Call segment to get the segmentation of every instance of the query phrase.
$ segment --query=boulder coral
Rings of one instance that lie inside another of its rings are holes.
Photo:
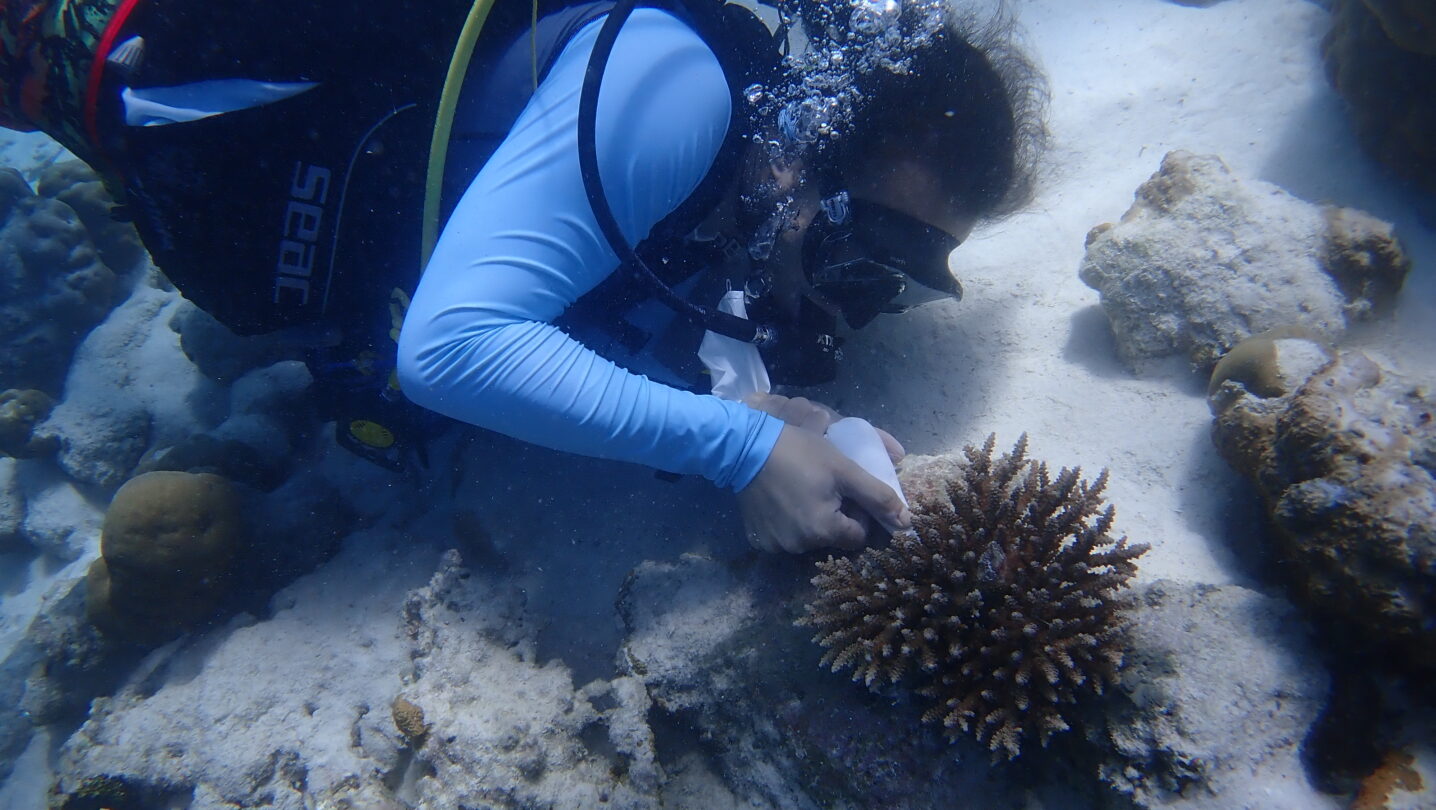
[[[1389,313],[1411,266],[1389,224],[1358,211],[1317,206],[1298,199],[1270,183],[1238,179],[1218,156],[1176,152],[1166,154],[1158,171],[1137,189],[1134,202],[1118,223],[1097,225],[1088,235],[1086,252],[1078,273],[1082,281],[1099,292],[1123,362],[1140,373],[1149,361],[1173,355],[1185,356],[1194,368],[1206,374],[1231,347],[1252,335],[1283,326],[1299,327],[1333,341],[1356,322]]]
[[[1025,740],[1035,737],[1044,747],[1053,734],[1068,729],[1067,706],[1114,683],[1122,660],[1123,613],[1129,604],[1121,594],[1147,547],[1111,537],[1115,511],[1103,502],[1106,472],[1089,484],[1076,469],[1063,469],[1053,478],[1044,464],[1027,459],[1025,435],[1010,453],[994,459],[994,438],[965,450],[966,464],[942,486],[913,492],[914,532],[895,535],[888,547],[867,549],[853,558],[828,558],[813,581],[819,591],[800,623],[817,629],[816,641],[828,648],[821,662],[834,670],[851,669],[853,679],[874,687],[912,677],[918,693],[932,702],[923,720],[940,723],[949,738],[969,732],[998,756],[1017,757]]]
[[[102,262],[79,215],[65,203],[35,195],[18,171],[0,168],[0,348],[0,389],[37,389],[57,394],[71,357],[82,337],[109,312],[116,302],[118,285],[115,274]]]
[[[46,169],[39,178],[36,186],[38,195],[62,202],[74,210],[86,228],[104,263],[117,272],[125,272],[145,255],[145,249],[134,226],[117,215],[121,210],[97,173],[81,160],[69,160],[55,163]]]
[[[101,536],[100,555],[87,573],[87,610],[92,622],[106,632],[140,643],[159,643],[191,629],[210,616],[227,591],[232,564],[243,543],[245,534],[239,499],[231,484],[221,476],[164,471],[147,473],[130,480],[118,490],[106,514]]]
[[[1332,12],[1332,26],[1321,45],[1329,80],[1348,105],[1362,147],[1404,181],[1408,181],[1428,191],[1436,191],[1436,140],[1430,136],[1436,129],[1436,8],[1427,0],[1336,0]]]
[[[32,458],[53,453],[58,444],[52,437],[34,436],[34,427],[45,418],[54,406],[54,400],[45,392],[32,389],[16,390],[0,391],[0,454],[18,458]]]
[[[1387,370],[1360,352],[1348,351],[1332,356],[1326,347],[1283,340],[1273,360],[1292,383],[1282,391],[1257,391],[1238,378],[1216,380],[1209,401],[1215,416],[1213,435],[1217,448],[1231,466],[1254,482],[1274,528],[1275,557],[1292,587],[1294,599],[1334,628],[1337,643],[1350,649],[1382,652],[1409,668],[1426,672],[1436,670],[1436,398],[1431,388]]]

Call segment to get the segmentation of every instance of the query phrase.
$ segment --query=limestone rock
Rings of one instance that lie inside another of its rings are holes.
[[[415,752],[415,769],[424,774],[411,785],[414,805],[428,807],[486,806],[656,808],[663,775],[655,760],[652,734],[647,725],[649,695],[636,680],[597,681],[577,691],[566,668],[556,660],[540,665],[534,659],[532,630],[524,626],[520,604],[495,583],[484,583],[463,567],[457,553],[450,550],[429,585],[412,593],[403,608],[415,671],[406,698],[422,708],[429,733]]]
[[[5,643],[0,646],[0,779],[10,773],[16,757],[24,750],[37,726],[64,723],[71,724],[82,718],[90,699],[110,687],[130,661],[115,658],[113,649],[85,619],[85,590],[74,577],[61,577],[43,589],[31,614],[14,624],[7,622]],[[21,618],[6,615],[7,621]]]
[[[24,520],[25,506],[18,465],[16,459],[0,457],[0,552],[12,550],[22,542],[21,529]]]
[[[1385,369],[1360,352],[1349,351],[1323,364],[1295,388],[1267,397],[1232,379],[1219,382],[1210,400],[1216,416],[1213,435],[1217,448],[1232,466],[1255,483],[1275,527],[1275,556],[1294,589],[1294,598],[1337,630],[1340,648],[1393,653],[1400,662],[1427,672],[1436,669],[1436,468],[1436,398],[1429,387]]]
[[[28,469],[22,485],[25,510],[20,532],[32,548],[45,554],[53,561],[69,562],[94,555],[99,541],[103,504],[97,504],[69,480],[49,468],[33,468]]]
[[[1208,371],[1224,353],[1246,337],[1279,327],[1299,327],[1333,341],[1354,322],[1388,312],[1410,265],[1387,225],[1358,212],[1323,208],[1301,201],[1269,183],[1237,179],[1219,158],[1172,151],[1163,160],[1161,169],[1137,190],[1135,202],[1118,223],[1092,229],[1080,271],[1081,280],[1100,292],[1123,361],[1140,374],[1150,360],[1172,355],[1184,355],[1197,370]]]
[[[269,334],[238,336],[212,316],[187,301],[185,306],[176,310],[168,322],[169,328],[178,336],[184,353],[204,375],[220,382],[232,382],[252,369],[277,362],[287,354],[293,354],[293,347],[287,347],[281,335]]]
[[[200,374],[181,352],[176,334],[153,326],[187,304],[176,293],[143,284],[84,340],[76,355],[63,398],[35,431],[36,437],[52,437],[59,445],[57,460],[66,473],[77,480],[111,492],[131,476],[137,465],[151,449],[169,446],[215,426],[224,418],[226,401],[218,384]]]
[[[59,444],[57,459],[65,472],[77,481],[111,491],[116,489],[129,478],[149,445],[153,428],[150,414],[136,404],[121,397],[116,397],[107,402],[92,401],[85,407],[62,407],[42,426],[40,435]]]
[[[1118,688],[1124,698],[1098,742],[1108,749],[1100,767],[1101,778],[1143,808],[1172,807],[1219,810],[1241,807],[1299,810],[1338,806],[1308,782],[1301,760],[1301,745],[1326,702],[1329,679],[1311,642],[1310,631],[1288,603],[1236,586],[1219,587],[1160,581],[1139,587],[1130,633],[1131,646]]]
[[[210,431],[192,435],[146,458],[136,469],[137,473],[159,470],[215,473],[268,493],[284,482],[296,453],[308,435],[317,428],[308,397],[311,376],[306,366],[300,361],[282,361],[271,366],[250,371],[234,383],[229,392],[229,417]]]

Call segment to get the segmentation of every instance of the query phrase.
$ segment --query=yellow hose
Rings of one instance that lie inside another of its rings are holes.
[[[458,98],[475,44],[495,0],[475,0],[461,30],[445,79],[436,116],[430,150],[424,200],[421,249],[421,271],[426,266],[436,244],[439,232],[440,200],[449,139]]]

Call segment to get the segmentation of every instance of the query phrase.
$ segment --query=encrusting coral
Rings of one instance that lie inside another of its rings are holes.
[[[818,563],[817,594],[798,623],[818,629],[814,640],[828,648],[821,661],[834,671],[851,668],[854,679],[874,688],[915,674],[917,693],[934,701],[922,720],[941,722],[950,740],[967,731],[999,756],[1017,757],[1023,739],[1035,734],[1044,747],[1054,733],[1068,729],[1061,707],[1113,684],[1122,659],[1123,612],[1129,601],[1119,595],[1148,546],[1110,537],[1115,511],[1103,501],[1106,471],[1090,484],[1080,478],[1080,469],[1063,469],[1052,479],[1045,464],[1027,459],[1025,434],[1011,452],[994,460],[994,436],[981,449],[965,447],[966,464],[938,491],[914,496],[914,531],[895,535],[888,546]]]

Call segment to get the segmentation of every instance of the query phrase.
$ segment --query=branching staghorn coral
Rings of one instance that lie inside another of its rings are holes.
[[[1044,747],[1052,734],[1069,728],[1060,708],[1113,683],[1122,659],[1122,613],[1130,603],[1119,594],[1136,570],[1135,560],[1149,548],[1110,537],[1115,511],[1101,499],[1108,478],[1105,469],[1092,484],[1080,479],[1080,469],[1063,469],[1052,479],[1045,464],[1027,459],[1025,433],[1010,453],[994,459],[995,436],[980,449],[966,447],[966,462],[935,497],[914,499],[914,531],[895,535],[888,546],[818,563],[817,594],[798,623],[818,629],[814,640],[827,648],[821,663],[835,671],[851,668],[854,679],[874,689],[913,674],[917,693],[932,700],[923,722],[941,722],[950,740],[969,732],[998,756],[1017,757],[1023,738],[1036,734]]]

